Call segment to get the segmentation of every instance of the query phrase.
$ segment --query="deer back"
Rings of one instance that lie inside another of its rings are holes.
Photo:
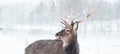
[[[36,41],[28,46],[27,48],[26,46],[25,53],[26,54],[66,54],[63,48],[62,49],[63,42],[60,40],[40,40]]]

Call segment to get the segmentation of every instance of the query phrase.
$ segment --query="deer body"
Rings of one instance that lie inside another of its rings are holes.
[[[36,41],[28,46],[25,50],[25,54],[79,54],[79,52],[78,47],[79,49],[78,45],[75,44],[75,42],[71,42],[71,44],[70,44],[64,48],[63,45],[63,41],[61,40],[39,40],[37,41]]]

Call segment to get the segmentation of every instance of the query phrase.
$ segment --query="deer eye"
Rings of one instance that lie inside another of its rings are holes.
[[[70,32],[70,29],[67,29],[64,31],[69,32]]]

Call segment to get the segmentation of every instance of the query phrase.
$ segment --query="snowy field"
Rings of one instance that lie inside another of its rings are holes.
[[[8,29],[4,30],[6,29],[0,31],[0,53],[3,54],[24,54],[24,50],[26,46],[27,46],[31,43],[37,40],[44,39],[53,39],[53,40],[55,39],[54,34],[60,30],[61,28],[57,26],[55,27],[56,26],[52,26],[50,27],[46,26],[44,27],[41,29],[42,28],[32,29],[25,29],[27,30],[20,28],[22,29],[18,28],[20,29],[16,28],[18,29]],[[106,35],[104,32],[87,32],[85,33],[81,31],[83,29],[79,29],[78,32],[78,39],[80,47],[80,54],[120,54],[120,38],[119,33],[115,32],[114,33],[112,32],[108,33],[107,31]],[[49,29],[44,29],[44,28],[48,28]]]

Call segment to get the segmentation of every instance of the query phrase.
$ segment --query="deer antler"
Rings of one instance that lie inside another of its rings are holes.
[[[96,12],[97,8],[97,7],[88,12],[85,16],[86,17],[81,20],[74,22],[76,23],[80,23],[88,19],[89,19],[89,18],[92,14]]]
[[[73,10],[73,6],[71,7],[71,14],[69,15],[69,17],[68,16],[66,16],[66,12],[64,11],[64,16],[63,16],[63,19],[61,19],[62,21],[60,22],[66,26],[70,26],[69,23],[66,20],[68,20],[68,18],[72,18],[75,15],[75,11]],[[67,19],[65,20],[65,19]]]
[[[61,19],[62,20],[61,23],[63,23],[65,25],[69,25],[65,20]]]
[[[74,8],[72,7],[74,6],[71,6],[70,11],[71,15],[70,13],[67,17],[66,12],[65,10],[64,13],[63,19],[65,19],[69,21],[69,18],[75,19],[73,17],[76,13],[74,12],[76,12]]]
[[[72,19],[71,26],[73,27],[75,23],[77,26],[75,30],[79,29],[78,28],[78,24],[86,20],[94,13],[95,13],[95,12],[97,8],[97,7],[93,9],[84,16],[86,17],[81,20],[73,22],[73,21]]]
[[[72,5],[71,10],[70,19],[71,17],[73,21],[74,18],[73,17],[76,13],[75,9],[74,9]]]

